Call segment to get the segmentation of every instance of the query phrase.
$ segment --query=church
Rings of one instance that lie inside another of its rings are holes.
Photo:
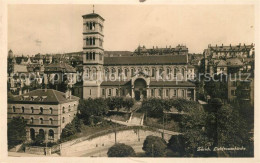
[[[188,59],[188,53],[184,53],[187,49],[182,50],[182,53],[177,53],[176,50],[171,50],[171,46],[167,49],[167,53],[153,53],[153,55],[142,55],[142,53],[138,53],[138,55],[126,56],[104,56],[103,40],[104,36],[103,32],[105,19],[93,11],[92,13],[81,16],[83,17],[83,99],[92,98],[96,98],[100,97],[105,98],[116,96],[133,98],[138,101],[151,97],[164,99],[171,98],[182,98],[195,101],[196,99],[195,84],[189,81],[194,80],[194,66],[190,65]]]

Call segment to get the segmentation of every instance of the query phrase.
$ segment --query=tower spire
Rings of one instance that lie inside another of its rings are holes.
[[[94,12],[94,4],[93,6],[93,14]]]

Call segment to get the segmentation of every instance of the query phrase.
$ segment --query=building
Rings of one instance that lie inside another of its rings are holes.
[[[81,16],[83,17],[83,98],[92,98],[103,97],[105,98],[115,96],[131,97],[140,100],[150,97],[165,98],[183,98],[191,100],[195,100],[195,85],[187,80],[194,78],[194,66],[189,65],[187,49],[188,48],[179,46],[177,51],[184,52],[179,55],[173,55],[177,49],[170,48],[151,51],[151,55],[141,52],[140,46],[133,56],[128,56],[104,57],[103,41],[104,33],[103,35],[104,22],[105,20],[99,15],[93,12],[93,13]],[[167,55],[157,55],[161,50],[168,51]]]
[[[69,92],[65,93],[50,89],[38,89],[22,95],[12,97],[8,99],[8,121],[15,117],[20,117],[27,121],[26,134],[27,132],[27,140],[34,140],[37,134],[45,134],[45,141],[57,141],[60,137],[62,130],[66,124],[70,123],[76,115],[79,98],[71,95]]]

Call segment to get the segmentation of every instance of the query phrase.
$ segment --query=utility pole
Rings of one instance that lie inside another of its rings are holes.
[[[152,157],[154,157],[154,144],[152,144]]]
[[[163,113],[163,130],[162,137],[164,140],[164,132],[165,128],[164,119],[164,111]]]
[[[117,123],[115,123],[115,145],[117,142]]]

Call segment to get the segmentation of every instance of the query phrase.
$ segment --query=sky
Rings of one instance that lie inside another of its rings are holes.
[[[99,14],[105,19],[104,28],[104,49],[110,51],[134,51],[140,45],[150,49],[154,46],[163,47],[169,46],[174,47],[180,44],[186,45],[189,49],[189,53],[202,53],[210,44],[214,46],[224,44],[224,45],[235,44],[249,44],[254,43],[254,5],[95,5],[95,13]],[[34,55],[38,53],[61,53],[82,51],[83,43],[83,22],[82,15],[93,12],[93,5],[26,5],[8,5],[8,49],[12,49],[15,55]]]

